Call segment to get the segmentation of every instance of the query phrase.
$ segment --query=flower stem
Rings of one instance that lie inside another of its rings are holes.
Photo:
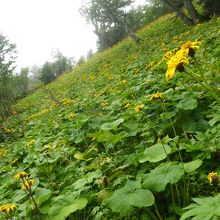
[[[191,68],[185,67],[186,68],[184,69],[188,71],[184,71],[192,78],[203,86],[210,92],[212,96],[216,101],[220,102],[220,99],[217,94],[213,91],[212,87],[208,84],[208,81],[202,73],[199,74],[201,75],[199,75],[190,69]],[[198,79],[198,76],[201,80],[202,78],[202,81]]]
[[[29,196],[32,200],[34,204],[35,208],[36,216],[38,216],[40,220],[41,220],[41,218],[40,211],[34,198],[33,195],[31,187],[31,185],[26,185],[25,183],[25,179],[27,181],[29,180],[25,177],[23,177],[22,180],[24,185],[28,192]]]

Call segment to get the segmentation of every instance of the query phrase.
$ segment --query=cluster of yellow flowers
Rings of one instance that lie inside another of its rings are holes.
[[[99,104],[103,107],[107,106],[108,104],[108,102],[102,102]]]
[[[34,146],[35,140],[30,140],[32,141],[27,142],[26,147],[31,147],[33,144]]]
[[[92,81],[96,80],[96,77],[92,75],[88,78]]]
[[[18,179],[22,179],[28,176],[28,174],[24,171],[23,171],[19,172],[19,173],[15,175],[15,179],[20,180]]]
[[[154,100],[158,99],[162,97],[162,93],[156,93],[150,96],[150,100]]]
[[[19,172],[19,173],[15,175],[15,179],[20,180],[20,178],[23,182],[22,186],[21,184],[21,189],[25,189],[29,190],[30,188],[34,183],[34,179],[30,179],[28,178],[28,174],[24,171],[23,171]]]
[[[6,155],[7,154],[7,150],[3,149],[0,149],[0,157],[2,157]]]
[[[29,180],[25,180],[23,184],[21,185],[21,189],[30,189],[31,185],[35,184],[34,183],[34,179],[27,179]]]
[[[95,94],[96,97],[100,97],[100,96],[104,95],[104,92],[102,92]]]
[[[41,116],[49,111],[48,109],[45,109],[40,112],[35,114],[34,114],[29,117],[29,120],[31,120]]]
[[[130,107],[131,105],[132,104],[128,103],[124,105],[123,108],[126,109]]]
[[[62,100],[63,104],[64,105],[68,105],[73,103],[74,101],[74,100],[66,98]]]
[[[146,69],[148,69],[152,67],[153,67],[153,66],[155,63],[155,61],[153,61],[149,63],[146,67]]]
[[[128,82],[128,81],[124,79],[124,80],[121,81],[121,84],[127,84]]]
[[[109,76],[108,79],[110,81],[114,80],[114,77],[113,76]]]
[[[3,130],[7,133],[11,133],[15,131],[15,129],[10,128],[6,128]]]
[[[73,119],[77,116],[76,115],[75,113],[71,113],[70,115],[69,113],[68,119]]]
[[[58,103],[54,103],[49,106],[52,108],[57,108],[59,106]]]
[[[113,88],[109,88],[108,92],[111,93],[113,93],[117,91],[119,89],[116,87],[111,87]]]
[[[136,111],[134,112],[137,112],[143,109],[144,107],[144,105],[142,104],[138,104],[140,105],[135,106],[134,110]]]
[[[195,49],[198,49],[201,43],[202,42],[197,41],[191,42],[193,41],[188,41],[182,45],[180,50],[178,50],[172,57],[170,52],[168,52],[164,55],[164,59],[168,57],[169,55],[171,56],[167,63],[167,70],[165,74],[167,80],[169,80],[173,78],[176,70],[180,72],[183,72],[184,70],[184,64],[189,64],[189,56],[193,57],[195,52]]]
[[[10,213],[11,215],[11,211],[12,212],[18,207],[14,204],[6,204],[4,205],[0,205],[0,212],[4,212],[9,215]]]

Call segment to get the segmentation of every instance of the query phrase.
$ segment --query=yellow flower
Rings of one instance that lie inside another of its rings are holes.
[[[200,41],[196,41],[192,42],[193,41],[188,41],[181,46],[181,50],[185,50],[189,56],[193,57],[195,53],[195,50],[198,49],[201,43]]]
[[[19,158],[15,158],[11,163],[12,164],[16,163],[17,162]]]
[[[104,93],[105,92],[101,92],[94,95],[97,97],[99,97],[103,95]]]
[[[146,67],[146,69],[151,68],[155,63],[155,61],[153,61],[149,63]]]
[[[56,103],[54,103],[49,107],[54,108],[58,107],[58,104]]]
[[[144,107],[144,105],[142,104],[137,105],[135,108],[136,113],[137,112],[143,109]]]
[[[70,104],[74,102],[74,100],[66,98],[64,99],[63,100],[63,104],[66,105]]]
[[[92,141],[94,141],[98,138],[94,137],[93,136]]]
[[[36,141],[33,140],[29,141],[26,145],[26,147],[31,147],[35,142]]]
[[[123,108],[126,109],[130,107],[131,105],[132,104],[128,103],[126,104],[125,104]]]
[[[35,179],[30,179],[28,180],[27,180],[22,184],[21,189],[29,189],[32,184],[33,186],[34,180]]]
[[[116,87],[111,88],[109,89],[109,93],[113,93],[113,92],[117,91],[118,88]]]
[[[90,76],[90,80],[94,81],[95,79],[96,81],[96,77],[94,76]]]
[[[197,41],[191,42],[193,41],[188,41],[181,46],[181,49],[187,49],[191,48],[194,49],[198,49],[201,44],[201,42],[196,40]]]
[[[106,102],[102,102],[100,105],[103,107],[107,106],[109,104]]]
[[[109,76],[108,79],[110,81],[111,81],[115,78],[113,76]]]
[[[180,72],[184,71],[184,67],[183,64],[188,64],[189,62],[188,58],[184,55],[186,55],[185,50],[181,50],[179,51],[173,56],[171,58],[167,63],[167,67],[168,67],[166,72],[165,75],[167,80],[169,80],[173,78],[176,70],[180,71]]]
[[[173,56],[173,54],[171,51],[167,51],[164,56],[163,55],[162,61],[167,60],[165,59],[169,58]]]
[[[6,128],[4,129],[6,133],[11,133],[15,131],[15,130],[16,129]]]
[[[213,185],[213,183],[218,183],[218,176],[216,172],[212,171],[213,172],[209,173],[207,178],[208,178],[210,185]]]
[[[128,81],[126,80],[122,80],[121,83],[124,84],[128,83]]]
[[[23,178],[28,176],[28,174],[24,171],[23,171],[19,172],[19,173],[15,175],[15,178],[19,180],[19,179],[23,179]]]
[[[3,149],[0,149],[0,157],[2,157],[6,155],[7,154],[7,150]]]
[[[161,98],[162,94],[163,93],[156,93],[150,96],[150,100],[153,100]]]
[[[70,115],[69,113],[68,119],[72,119],[76,117],[76,114],[75,113],[71,113]]]
[[[18,207],[14,204],[4,204],[6,205],[1,205],[0,208],[0,212],[6,212],[8,214],[13,211],[13,210],[17,208]]]

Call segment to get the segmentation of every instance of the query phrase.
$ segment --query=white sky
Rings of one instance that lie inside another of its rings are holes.
[[[41,65],[46,61],[51,59],[51,53],[53,49],[57,49],[61,51],[62,54],[68,57],[73,57],[77,60],[82,55],[86,56],[87,53],[91,48],[95,53],[97,37],[92,31],[92,27],[88,26],[84,18],[79,13],[79,9],[82,4],[83,0],[0,0],[1,11],[0,16],[0,32],[4,35],[8,37],[11,43],[15,43],[17,46],[18,55],[17,64],[19,68],[22,67],[35,65]],[[141,4],[145,2],[145,0],[135,0],[135,4]]]

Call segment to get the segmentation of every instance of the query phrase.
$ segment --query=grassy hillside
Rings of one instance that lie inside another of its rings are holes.
[[[138,35],[142,40],[140,45],[135,45],[131,40],[127,39],[110,49],[95,55],[87,62],[77,67],[71,72],[65,74],[54,82],[34,92],[14,106],[14,116],[8,119],[1,129],[0,158],[0,218],[27,219],[57,220],[68,219],[147,219],[160,220],[189,219],[214,219],[214,216],[220,216],[219,206],[220,202],[218,181],[220,140],[220,75],[220,18],[194,27],[188,27],[171,14],[160,18],[139,31]],[[186,55],[177,56],[179,48],[188,41],[196,42],[187,48],[193,57]],[[181,209],[191,204],[194,197],[205,197],[197,200],[187,209]],[[165,74],[168,67],[167,77],[166,81]]]

